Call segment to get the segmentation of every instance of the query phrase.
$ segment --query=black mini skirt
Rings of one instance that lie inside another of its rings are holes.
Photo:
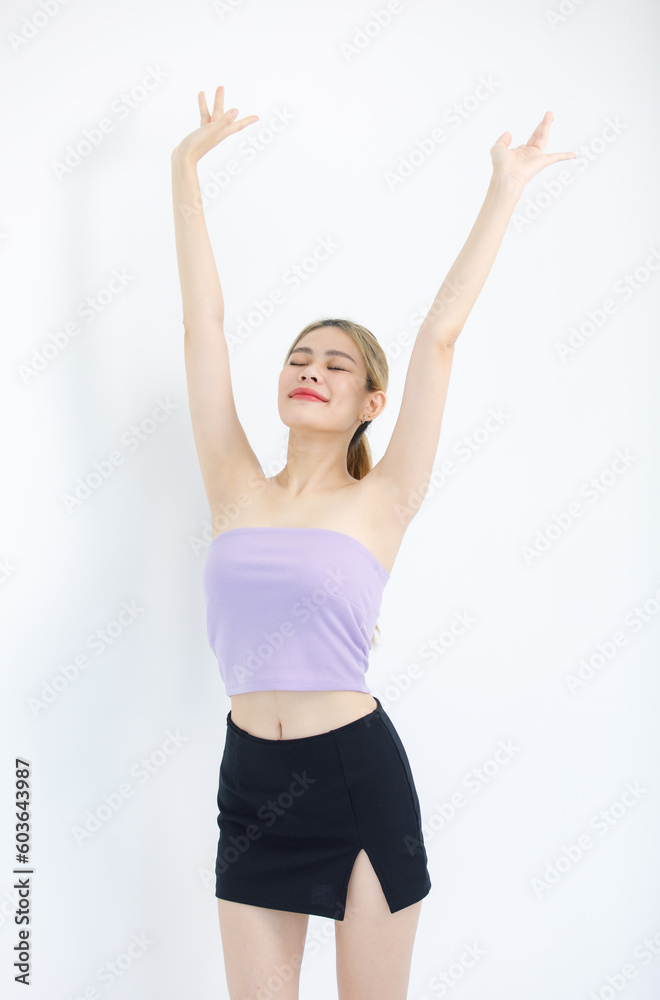
[[[370,713],[337,729],[303,738],[274,740],[257,737],[236,726],[228,712],[225,746],[220,766],[217,802],[219,835],[215,869],[215,897],[275,909],[344,919],[349,878],[359,850],[366,850],[392,913],[424,898],[432,888],[422,830],[419,802],[407,754],[391,720],[376,697],[377,707]]]

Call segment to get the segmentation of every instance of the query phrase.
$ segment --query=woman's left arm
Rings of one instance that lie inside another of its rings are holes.
[[[496,141],[490,151],[493,167],[493,172],[483,205],[463,247],[447,275],[417,335],[430,333],[437,341],[447,346],[453,346],[462,329],[491,269],[514,209],[527,182],[545,166],[577,156],[575,152],[543,154],[553,117],[552,112],[547,113],[526,144],[513,149],[508,148],[512,138],[510,132],[504,132]]]
[[[504,132],[490,150],[493,166],[493,173],[484,203],[465,243],[438,292],[417,334],[408,366],[400,411],[387,448],[382,458],[363,479],[377,487],[379,497],[387,497],[398,521],[409,521],[418,510],[432,476],[454,354],[454,345],[484,284],[501,243],[515,206],[527,182],[544,167],[577,156],[575,152],[543,154],[553,116],[548,112],[525,145],[510,149],[511,133]]]

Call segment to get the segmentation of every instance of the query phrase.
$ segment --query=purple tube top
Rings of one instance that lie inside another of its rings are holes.
[[[353,690],[370,693],[365,680],[373,633],[389,573],[368,548],[351,536],[331,529],[287,527],[239,527],[222,532],[212,542],[204,564],[203,583],[207,614],[207,633],[228,695],[264,690]]]

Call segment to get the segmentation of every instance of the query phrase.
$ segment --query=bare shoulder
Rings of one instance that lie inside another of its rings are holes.
[[[388,526],[395,533],[404,534],[419,506],[414,502],[414,498],[403,494],[401,488],[401,484],[390,476],[384,467],[376,465],[368,474],[356,483],[360,498],[360,505],[371,512],[383,527]]]
[[[327,528],[353,537],[373,553],[387,571],[391,570],[411,517],[399,510],[396,491],[388,489],[386,481],[378,475],[367,474],[363,479],[350,481],[332,493],[303,501],[293,501],[279,490],[275,478],[267,478],[261,468],[253,463],[236,466],[214,490],[211,507],[213,536],[237,527],[275,527],[279,526]]]
[[[415,511],[403,507],[400,502],[400,490],[375,468],[350,488],[352,515],[356,522],[356,530],[364,544],[374,552],[386,568],[390,571]]]

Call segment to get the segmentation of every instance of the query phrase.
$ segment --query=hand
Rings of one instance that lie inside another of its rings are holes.
[[[172,152],[172,158],[180,156],[197,163],[199,159],[226,137],[242,129],[253,122],[258,120],[258,115],[252,115],[234,122],[235,116],[239,110],[235,108],[223,113],[224,86],[219,86],[216,90],[212,115],[209,113],[204,92],[198,92],[198,102],[201,118],[201,126],[184,138]]]
[[[546,144],[550,127],[554,118],[553,112],[548,111],[526,144],[510,149],[508,147],[512,137],[509,132],[504,132],[497,140],[490,150],[493,166],[493,175],[499,177],[507,176],[515,179],[522,187],[543,168],[560,161],[576,157],[578,153],[570,152],[546,154],[542,152]]]

